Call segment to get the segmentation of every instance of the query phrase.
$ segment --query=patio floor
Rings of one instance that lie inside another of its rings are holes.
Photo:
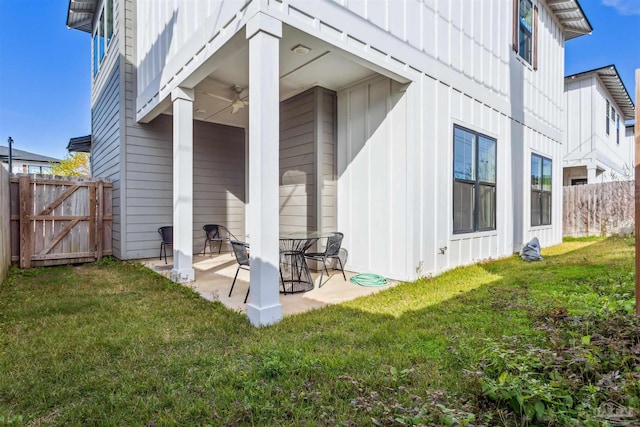
[[[232,252],[212,255],[194,255],[193,264],[195,272],[195,280],[185,285],[198,292],[202,298],[212,301],[219,301],[230,309],[245,312],[246,306],[244,300],[249,282],[249,271],[241,269],[231,297],[227,297],[237,268],[237,264]],[[284,316],[300,313],[331,304],[336,304],[363,296],[369,295],[394,286],[398,282],[390,281],[388,285],[381,287],[369,287],[352,284],[349,279],[357,273],[345,271],[347,281],[344,280],[340,271],[329,269],[330,278],[327,282],[326,272],[323,278],[324,285],[320,288],[317,286],[320,274],[312,271],[315,287],[311,291],[292,294],[280,294],[280,301],[282,305]],[[165,276],[170,277],[172,266],[172,259],[168,257],[168,265],[156,258],[147,260],[143,262],[147,267]]]

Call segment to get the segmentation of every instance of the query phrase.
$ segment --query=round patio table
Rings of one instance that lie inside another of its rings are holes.
[[[280,267],[283,283],[283,290],[285,294],[290,293],[305,292],[313,289],[314,283],[309,269],[304,256],[305,252],[315,243],[320,239],[330,237],[332,233],[308,231],[310,232],[292,232],[280,234]]]

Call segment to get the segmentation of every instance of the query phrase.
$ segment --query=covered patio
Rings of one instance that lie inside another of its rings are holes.
[[[236,267],[232,259],[220,258],[219,263],[198,258],[202,224],[219,223],[231,228],[234,235],[251,245],[251,269],[245,276],[253,285],[246,308],[251,323],[258,326],[277,322],[283,315],[367,294],[375,291],[340,280],[298,295],[279,294],[278,241],[283,232],[345,232],[345,247],[356,241],[361,250],[353,250],[354,270],[403,278],[410,263],[403,255],[410,243],[407,239],[396,239],[402,246],[394,248],[384,236],[392,234],[384,228],[398,227],[405,235],[405,199],[396,191],[407,187],[404,173],[393,187],[386,173],[394,168],[403,169],[406,132],[396,132],[392,136],[403,142],[392,147],[398,155],[391,156],[391,112],[405,94],[410,80],[265,14],[257,13],[247,21],[243,31],[239,31],[207,59],[190,65],[182,81],[157,103],[144,104],[138,111],[138,121],[142,123],[157,121],[160,115],[172,116],[173,267],[165,273],[178,283],[188,283],[204,295],[224,301]],[[381,203],[372,213],[364,212],[371,204],[367,198],[383,189],[390,194],[396,189],[391,203]],[[226,302],[234,309],[245,309],[243,287],[239,286],[236,294]],[[388,213],[393,205],[400,220],[393,223]],[[407,122],[402,109],[397,123]],[[157,90],[152,83],[145,92],[152,93]],[[285,300],[296,301],[290,308],[285,307]],[[344,145],[339,144],[339,133],[343,133]],[[214,187],[217,196],[206,196]],[[345,174],[352,174],[341,183],[340,178]],[[143,91],[138,103],[148,97]]]
[[[231,297],[228,296],[238,263],[232,253],[224,252],[213,256],[198,254],[194,255],[195,281],[183,284],[199,293],[202,298],[211,301],[219,301],[229,309],[246,313],[246,305],[244,300],[249,284],[250,275],[248,271],[240,269]],[[354,284],[350,280],[356,273],[345,271],[347,280],[345,281],[340,271],[329,269],[330,277],[324,276],[323,285],[319,287],[319,272],[312,272],[315,286],[311,291],[285,294],[280,294],[280,301],[283,315],[288,316],[333,304],[337,304],[376,293],[396,285],[395,281],[389,280],[385,286],[377,287],[370,287]],[[152,270],[170,279],[173,259],[169,258],[167,264],[162,260],[155,258],[144,261],[145,265]]]

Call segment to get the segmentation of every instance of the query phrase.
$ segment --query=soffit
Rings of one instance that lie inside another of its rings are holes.
[[[559,21],[562,27],[565,40],[569,40],[586,34],[590,34],[593,30],[591,25],[580,5],[577,0],[547,0],[546,3],[549,8]]]
[[[76,29],[90,33],[92,32],[92,25],[94,14],[97,8],[98,0],[69,0],[67,20],[67,27],[71,29]]]
[[[624,120],[633,120],[635,116],[635,109],[634,104],[625,86],[620,77],[615,65],[609,65],[604,67],[579,73],[565,77],[565,81],[594,74],[598,76],[609,93],[615,102],[619,107]]]

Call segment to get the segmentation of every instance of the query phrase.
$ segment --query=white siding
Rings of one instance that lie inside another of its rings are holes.
[[[358,85],[338,93],[338,229],[346,234],[342,245],[349,251],[348,268],[354,271],[373,272],[402,280],[411,276],[406,268],[408,229],[406,215],[409,199],[405,172],[410,158],[407,154],[406,117],[406,101],[398,91],[398,85],[386,78],[378,78]]]
[[[607,120],[607,100],[619,116],[620,108],[596,74],[592,73],[587,75],[567,80],[565,84],[565,100],[566,104],[565,119],[565,127],[566,143],[563,151],[564,185],[570,185],[572,178],[585,178],[589,176],[588,170],[596,170],[596,173],[592,172],[591,179],[595,176],[595,180],[588,183],[606,182],[633,177],[633,167],[635,159],[634,140],[625,135],[624,119],[620,117],[619,142],[618,138],[615,120],[609,119],[609,134],[606,130]]]
[[[231,1],[204,1],[182,0],[159,1],[153,0],[137,0],[138,16],[144,17],[144,25],[137,25],[137,53],[132,59],[132,64],[136,65],[138,76],[138,110],[150,102],[159,102],[158,93],[173,81],[183,78],[197,67],[243,26],[235,19],[242,16],[248,1],[239,0]]]

